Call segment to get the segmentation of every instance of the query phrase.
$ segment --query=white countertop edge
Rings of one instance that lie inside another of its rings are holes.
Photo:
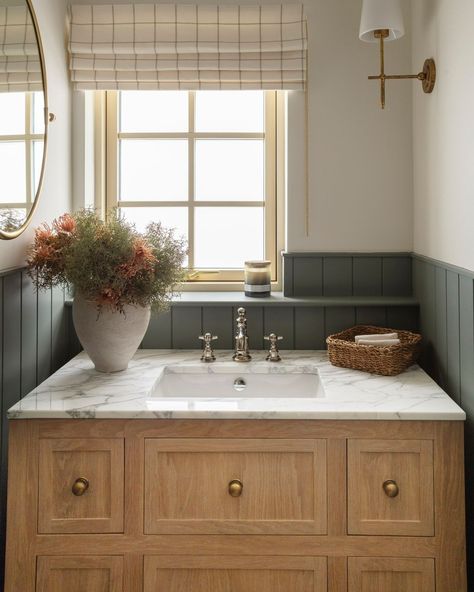
[[[96,372],[85,353],[79,354],[6,412],[9,419],[240,419],[267,420],[289,419],[306,420],[400,420],[423,421],[463,421],[467,417],[464,412],[420,367],[414,366],[398,376],[384,377],[333,366],[329,363],[326,351],[282,351],[283,361],[280,365],[264,361],[265,352],[252,352],[254,356],[252,363],[241,365],[231,361],[231,351],[216,351],[217,360],[214,364],[200,365],[198,350],[138,350],[127,371],[109,375]],[[233,402],[241,408],[222,409],[222,402],[230,399],[201,397],[191,399],[207,405],[205,409],[187,409],[177,404],[178,398],[168,398],[166,409],[150,408],[151,402],[161,400],[150,395],[153,385],[165,366],[197,366],[200,372],[214,373],[225,366],[255,374],[262,371],[276,373],[286,365],[288,372],[307,372],[316,368],[327,396],[313,399],[281,398],[256,399],[241,397]]]

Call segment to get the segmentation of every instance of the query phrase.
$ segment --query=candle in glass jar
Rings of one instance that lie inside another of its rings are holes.
[[[244,288],[246,296],[255,297],[265,297],[270,295],[271,291],[271,261],[246,261],[245,264],[244,277],[245,286]]]

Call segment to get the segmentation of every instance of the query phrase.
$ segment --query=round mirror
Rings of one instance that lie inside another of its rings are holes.
[[[45,68],[43,52],[36,17],[30,0],[0,0],[0,203],[0,238],[7,239],[15,238],[25,230],[35,210],[41,189],[46,152],[48,117]]]

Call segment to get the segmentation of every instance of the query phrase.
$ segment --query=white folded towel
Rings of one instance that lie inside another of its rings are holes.
[[[385,334],[377,334],[359,335],[355,336],[355,342],[358,343],[362,341],[370,340],[371,341],[378,340],[382,340],[383,341],[389,339],[398,339],[398,334],[396,333],[389,333]]]
[[[380,339],[372,340],[368,339],[360,340],[357,345],[372,346],[388,346],[399,345],[400,343],[400,339],[396,338],[397,339],[383,339],[385,340]]]

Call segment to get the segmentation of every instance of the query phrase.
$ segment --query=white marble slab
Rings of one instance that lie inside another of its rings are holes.
[[[166,365],[196,366],[201,352],[174,350],[139,350],[126,371],[113,374],[103,374],[95,371],[89,358],[82,352],[9,410],[7,415],[11,419],[38,418],[116,418],[274,419],[437,420],[465,420],[465,413],[418,365],[395,377],[384,377],[335,367],[330,364],[325,351],[282,351],[283,363],[264,362],[265,352],[253,353],[253,361],[245,365],[245,372],[312,372],[316,366],[326,396],[311,398],[264,398],[245,397],[238,393],[233,397],[211,398],[185,398],[161,397],[153,395],[153,388]],[[202,372],[217,372],[225,366],[234,367],[237,375],[244,365],[231,362],[231,351],[220,351],[215,363],[198,365]]]

